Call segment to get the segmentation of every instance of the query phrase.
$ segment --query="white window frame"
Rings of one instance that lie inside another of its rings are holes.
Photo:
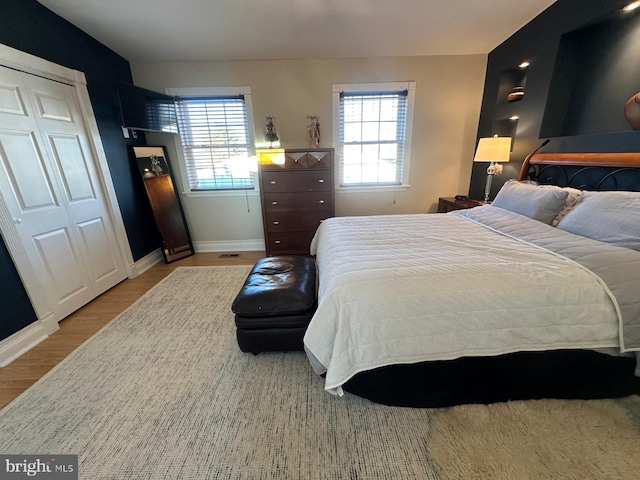
[[[333,120],[333,136],[336,155],[337,172],[336,179],[336,192],[376,192],[404,190],[410,187],[409,180],[413,123],[416,81],[407,81],[405,82],[367,83],[347,84],[334,84],[332,88]],[[407,107],[406,130],[404,148],[403,177],[400,184],[360,185],[342,185],[343,170],[342,151],[340,144],[340,93],[344,91],[349,92],[396,92],[407,89]]]
[[[168,88],[164,90],[168,95],[185,97],[192,96],[224,96],[243,95],[246,109],[248,126],[249,140],[252,152],[255,156],[255,126],[253,112],[251,93],[251,89],[248,85],[238,87],[188,87]],[[235,196],[259,195],[257,175],[254,175],[253,181],[254,185],[253,189],[221,190],[191,190],[180,136],[176,134],[174,137],[176,144],[176,149],[178,157],[181,180],[182,193],[189,197]]]

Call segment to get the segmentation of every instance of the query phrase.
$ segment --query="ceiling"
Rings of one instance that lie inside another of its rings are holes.
[[[133,0],[38,0],[41,4],[72,23],[131,62],[281,59],[436,55],[486,54],[552,4],[555,0]]]

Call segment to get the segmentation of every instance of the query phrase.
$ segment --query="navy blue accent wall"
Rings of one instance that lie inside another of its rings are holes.
[[[2,285],[0,289],[0,308],[2,311],[2,320],[0,323],[0,339],[5,338],[27,326],[37,320],[36,314],[32,307],[29,299],[16,269],[11,259],[4,243],[0,237],[0,281]]]
[[[122,134],[119,104],[116,86],[118,81],[132,83],[129,62],[34,0],[3,0],[0,16],[0,43],[64,66],[81,71],[85,74],[89,93],[126,229],[134,260],[138,260],[158,248],[160,244],[159,236],[144,188],[135,166],[128,158],[127,144],[144,144],[144,136],[137,140],[125,140]],[[0,292],[0,309],[3,313],[3,320],[0,324],[0,340],[7,337],[35,320],[35,315],[4,244],[0,248],[0,272],[3,286]],[[6,320],[6,311],[10,312],[11,318]]]
[[[489,54],[483,99],[477,138],[510,134],[515,137],[510,163],[505,165],[503,175],[494,178],[491,199],[507,179],[517,177],[524,158],[547,138],[552,140],[540,151],[553,152],[572,152],[640,151],[640,132],[631,130],[622,118],[624,103],[632,94],[640,91],[640,30],[640,11],[631,12],[625,19],[620,10],[632,0],[559,0],[500,45]],[[526,60],[532,63],[525,73],[515,81],[524,85],[525,95],[521,101],[507,103],[506,96],[519,64]],[[470,187],[470,197],[483,199],[487,164],[474,164]],[[508,120],[513,116],[519,116],[518,120]],[[576,63],[567,68],[569,62]]]

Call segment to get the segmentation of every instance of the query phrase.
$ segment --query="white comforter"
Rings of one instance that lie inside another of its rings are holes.
[[[617,303],[600,278],[574,261],[493,231],[457,215],[430,215],[426,214],[332,218],[322,223],[312,243],[312,253],[317,255],[319,270],[319,305],[304,338],[305,348],[315,372],[326,373],[325,390],[340,394],[342,385],[358,372],[392,364],[451,359],[466,356],[489,356],[513,352],[571,348],[619,348],[620,317]]]

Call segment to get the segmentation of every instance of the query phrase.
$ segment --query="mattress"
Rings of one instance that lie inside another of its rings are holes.
[[[489,206],[447,214],[401,215],[331,218],[322,223],[312,242],[312,253],[317,256],[319,275],[318,308],[309,325],[304,339],[305,349],[314,371],[325,376],[325,390],[341,395],[341,386],[357,373],[385,366],[470,357],[501,355],[514,352],[571,349],[614,349],[621,352],[640,350],[639,322],[640,294],[632,286],[640,284],[640,253],[573,235],[509,211]]]

